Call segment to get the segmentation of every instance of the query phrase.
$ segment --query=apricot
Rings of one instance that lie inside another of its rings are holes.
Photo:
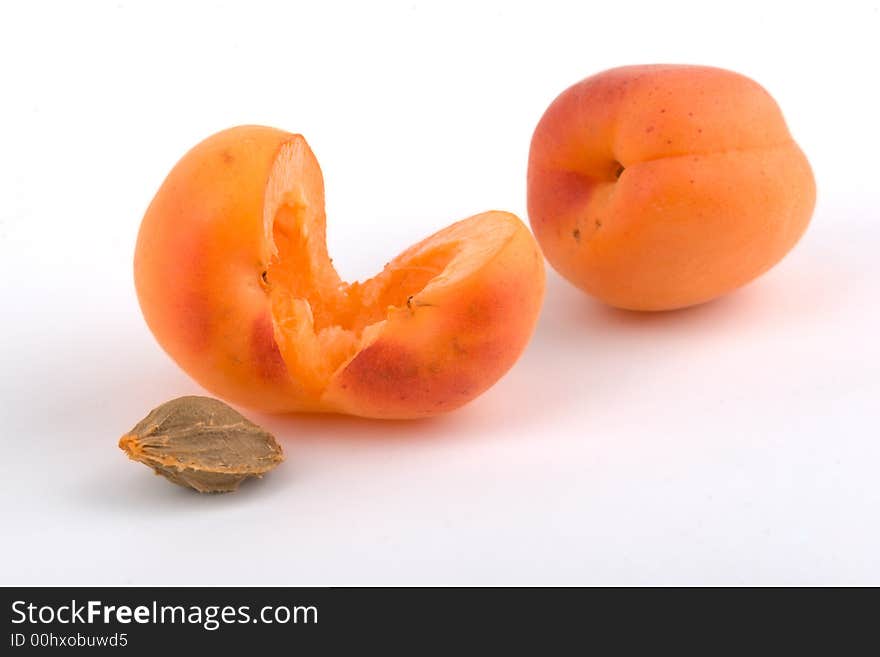
[[[612,306],[637,310],[666,310],[702,303],[734,290],[771,268],[791,249],[805,231],[815,204],[815,183],[808,161],[792,138],[777,104],[761,86],[740,74],[716,68],[680,65],[616,67],[573,85],[554,100],[540,120],[532,138],[528,166],[528,212],[532,228],[550,264],[576,286]]]
[[[134,262],[135,283],[144,318],[160,344],[179,365],[209,391],[229,401],[268,412],[337,412],[377,418],[407,418],[429,416],[459,407],[489,388],[515,363],[533,332],[544,295],[543,257],[528,228],[513,214],[495,210],[459,221],[401,253],[377,275],[363,282],[344,283],[333,267],[326,246],[323,176],[319,164],[302,136],[263,126],[240,126],[213,135],[190,150],[171,171],[148,208],[139,231]]]

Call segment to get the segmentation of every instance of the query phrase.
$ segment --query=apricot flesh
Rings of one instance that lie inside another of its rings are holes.
[[[576,286],[612,306],[636,310],[668,310],[702,303],[734,290],[771,268],[791,249],[805,231],[814,208],[816,191],[813,175],[807,159],[792,138],[777,104],[759,84],[734,72],[704,66],[654,65],[614,68],[576,83],[554,100],[541,119],[531,141],[528,171],[528,212],[532,228],[550,264]]]
[[[528,228],[515,215],[495,210],[454,223],[403,252],[370,280],[352,283],[342,281],[331,262],[326,246],[323,177],[317,161],[302,136],[263,126],[241,126],[213,135],[188,152],[165,179],[143,218],[137,241],[134,264],[136,289],[144,317],[159,343],[184,370],[211,392],[234,403],[269,412],[337,412],[377,418],[408,418],[428,416],[458,408],[492,386],[514,363],[530,340],[545,292],[543,258]]]

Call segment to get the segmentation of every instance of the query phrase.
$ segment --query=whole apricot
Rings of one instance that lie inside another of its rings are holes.
[[[777,104],[763,88],[747,77],[719,68],[679,65],[653,65],[616,68],[594,75],[570,87],[554,100],[538,123],[531,142],[528,170],[528,211],[532,227],[549,262],[570,282],[612,306],[637,310],[675,309],[705,302],[736,289],[771,268],[793,247],[805,230],[815,207],[815,182],[808,161],[791,136]]]
[[[206,388],[226,400],[269,412],[338,412],[378,418],[404,418],[428,416],[459,407],[487,389],[513,365],[532,336],[544,292],[543,258],[528,228],[513,214],[489,211],[454,224],[401,253],[371,280],[349,284],[342,281],[331,263],[326,246],[323,177],[317,161],[302,136],[263,126],[240,126],[213,135],[189,151],[168,175],[146,212],[138,236],[134,262],[136,289],[145,320],[161,345],[181,367]]]

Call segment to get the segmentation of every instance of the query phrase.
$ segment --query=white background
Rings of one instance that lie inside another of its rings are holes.
[[[878,309],[880,223],[878,62],[879,3],[542,2],[527,3],[254,3],[4,2],[0,11],[0,400],[1,583],[162,584],[880,584],[880,313]],[[289,457],[283,467],[231,496],[200,496],[158,478],[116,449],[117,438],[154,406],[176,395],[203,392],[159,349],[140,316],[130,264],[140,217],[170,167],[192,144],[220,129],[240,123],[263,123],[306,134],[322,165],[327,183],[330,250],[345,278],[367,277],[407,245],[462,217],[496,207],[525,216],[525,170],[530,134],[546,106],[566,85],[613,65],[655,62],[704,63],[735,69],[756,79],[774,94],[815,169],[820,197],[810,230],[789,257],[761,280],[718,302],[678,313],[636,314],[606,309],[550,273],[545,307],[534,340],[515,368],[489,392],[459,412],[431,421],[392,423],[333,417],[252,417],[278,434]]]

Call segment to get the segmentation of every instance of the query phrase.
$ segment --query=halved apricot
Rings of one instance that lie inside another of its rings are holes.
[[[371,280],[343,283],[331,262],[326,245],[323,177],[317,161],[302,136],[262,126],[240,126],[213,135],[188,152],[169,174],[145,214],[137,241],[134,268],[137,293],[147,323],[161,345],[181,367],[212,393],[243,406],[273,412],[338,412],[378,418],[406,418],[428,416],[460,407],[493,385],[516,361],[533,333],[545,290],[543,258],[531,233],[517,217],[505,212],[485,212],[454,224],[401,253]]]

